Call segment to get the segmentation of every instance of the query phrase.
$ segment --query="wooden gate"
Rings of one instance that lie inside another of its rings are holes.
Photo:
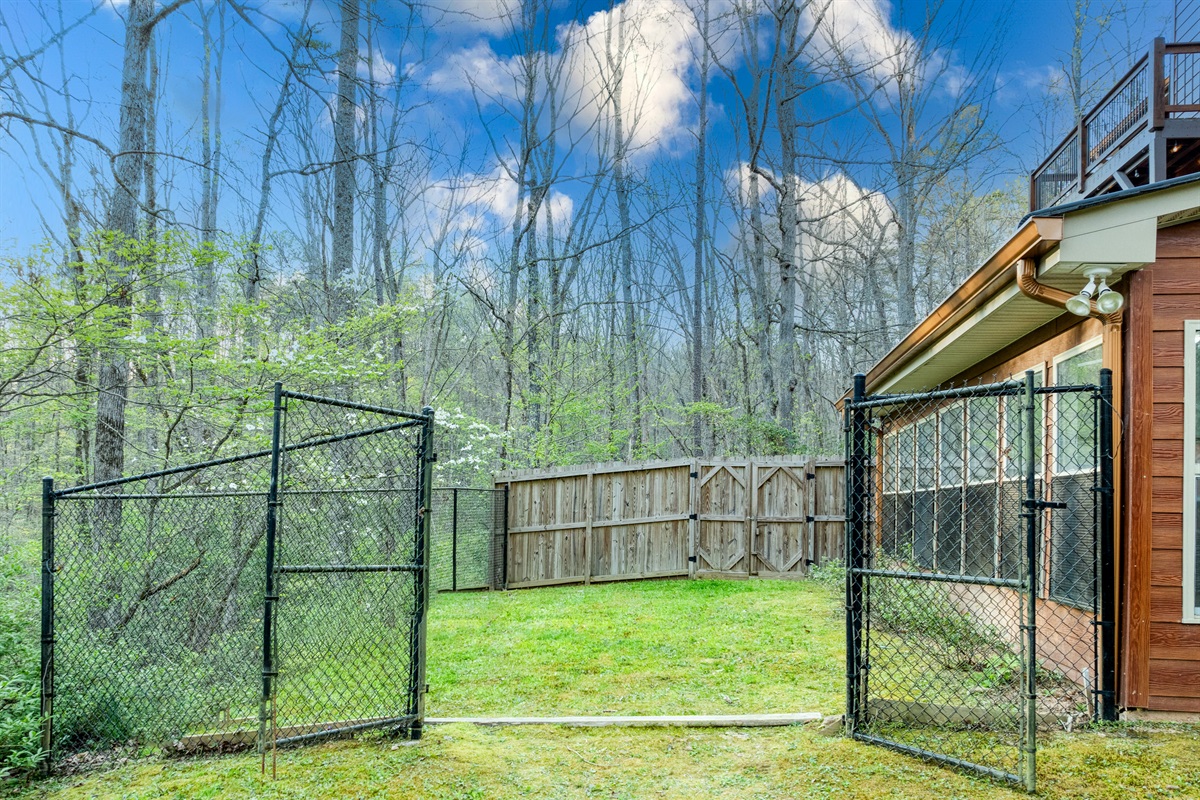
[[[755,465],[753,472],[754,493],[751,544],[751,574],[776,577],[802,577],[807,574],[808,564],[814,560],[812,530],[814,514],[812,480],[807,478],[806,465],[787,465],[765,466]]]
[[[751,482],[752,467],[749,462],[700,462],[698,472],[697,512],[698,518],[698,540],[696,546],[696,574],[700,576],[711,575],[747,575],[749,570],[749,550]]]
[[[812,564],[843,556],[843,468],[840,460],[814,460],[796,456],[606,464],[501,473],[496,479],[497,488],[508,487],[507,584],[510,588],[675,576],[708,577],[803,577]]]

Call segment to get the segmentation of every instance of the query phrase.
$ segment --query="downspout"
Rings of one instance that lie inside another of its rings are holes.
[[[1016,261],[1016,282],[1019,289],[1026,296],[1043,303],[1065,310],[1065,303],[1075,295],[1065,291],[1039,282],[1036,277],[1037,269],[1036,260],[1029,258],[1021,258]],[[1116,325],[1119,331],[1123,316],[1122,310],[1110,315],[1099,312],[1093,300],[1091,304],[1091,316],[1098,318],[1107,326]]]

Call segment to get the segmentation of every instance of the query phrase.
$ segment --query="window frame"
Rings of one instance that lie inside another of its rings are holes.
[[[1197,482],[1200,478],[1200,455],[1196,451],[1197,438],[1199,434],[1196,417],[1200,400],[1200,377],[1197,373],[1195,348],[1200,337],[1200,320],[1185,320],[1183,333],[1184,375],[1183,389],[1184,421],[1183,446],[1183,571],[1182,622],[1200,625],[1200,599],[1196,595],[1196,565],[1198,546],[1198,528],[1200,522],[1197,518]]]
[[[1010,467],[1015,463],[1020,467],[1023,463],[1023,457],[1014,453],[1011,447],[1010,435],[1013,431],[1010,427],[1010,414],[1014,414],[1023,423],[1023,394],[1018,395],[1008,395],[1003,398],[1002,421],[1000,440],[1000,452],[1003,456],[999,471],[999,479],[1001,483],[1017,480],[1022,482],[1026,477],[1023,471],[1010,474]],[[1042,402],[1042,417],[1037,435],[1040,441],[1035,441],[1035,472],[1038,479],[1042,479],[1046,471],[1046,462],[1045,443],[1047,424],[1046,404]],[[1013,373],[1008,380],[1024,380],[1025,372],[1034,372],[1036,389],[1047,387],[1047,369],[1044,361],[1039,361]]]

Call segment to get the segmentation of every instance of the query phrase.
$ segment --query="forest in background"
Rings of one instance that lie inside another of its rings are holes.
[[[0,484],[5,528],[36,513],[42,473],[68,486],[261,448],[269,439],[270,387],[278,379],[292,389],[405,408],[436,407],[441,438],[438,483],[478,486],[496,469],[694,454],[840,452],[840,421],[834,406],[855,371],[867,368],[1000,244],[1027,209],[1026,171],[1143,45],[1123,40],[1124,6],[1076,0],[1058,68],[1021,101],[1030,128],[1016,150],[996,117],[1005,10],[996,4],[928,1],[916,29],[895,26],[887,3],[834,4],[829,0],[630,0],[595,11],[550,0],[397,4],[360,0],[193,0],[47,3],[39,27],[0,11],[0,146],[7,203],[24,202],[18,182],[44,187],[39,245],[0,252]],[[118,64],[79,62],[103,19],[124,37],[107,43]],[[994,18],[991,47],[964,46],[967,25]],[[474,32],[468,44],[442,36],[447,29]]]

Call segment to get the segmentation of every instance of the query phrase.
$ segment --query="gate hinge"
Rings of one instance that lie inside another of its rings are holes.
[[[693,513],[689,515],[689,520],[698,520],[698,514],[694,513]]]
[[[691,471],[693,472],[689,472],[689,477],[692,478],[698,478],[699,476],[699,472],[695,471]]]
[[[814,473],[806,473],[804,477],[808,480],[815,480],[816,478],[816,474]]]
[[[814,516],[810,515],[806,515],[805,522],[808,523],[813,523],[816,521]]]
[[[1068,507],[1066,503],[1062,502],[1039,500],[1033,500],[1025,499],[1022,504],[1024,508],[1041,510],[1042,509],[1065,509]]]
[[[697,556],[693,555],[689,556],[688,557],[687,561],[691,563],[695,563],[698,561]]]

